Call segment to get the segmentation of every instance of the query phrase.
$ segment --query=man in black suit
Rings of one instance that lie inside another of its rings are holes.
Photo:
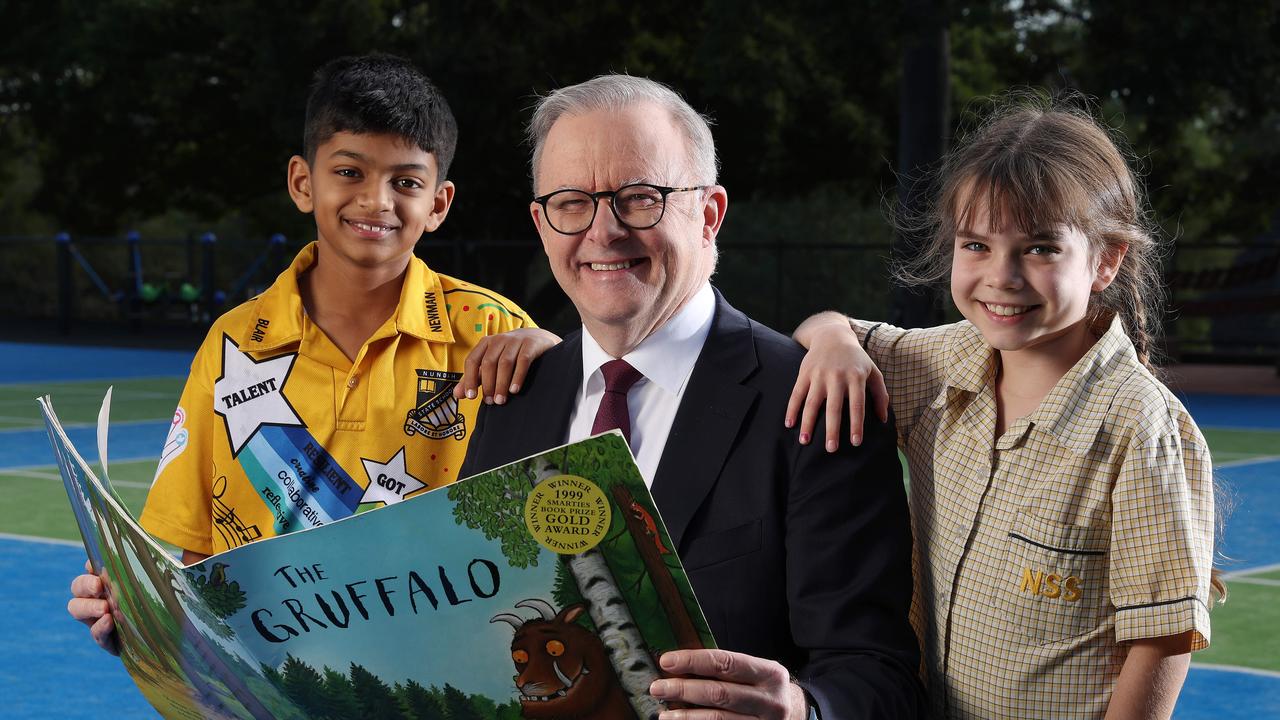
[[[650,690],[658,698],[718,709],[722,717],[749,716],[780,720],[915,717],[919,708],[918,649],[907,619],[911,590],[908,518],[892,426],[867,417],[862,446],[844,445],[830,453],[801,443],[781,422],[803,352],[793,341],[749,320],[709,286],[716,255],[715,239],[727,208],[727,191],[716,183],[715,151],[707,121],[667,87],[638,77],[604,76],[543,97],[531,125],[535,198],[530,208],[555,277],[579,311],[584,326],[533,364],[523,392],[503,405],[486,405],[479,417],[460,476],[481,472],[605,429],[623,428],[722,650],[676,651],[660,658],[665,672],[690,677],[658,680]],[[706,709],[673,711],[686,718],[712,717]]]

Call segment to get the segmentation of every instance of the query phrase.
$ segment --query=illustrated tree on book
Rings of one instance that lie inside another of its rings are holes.
[[[514,701],[500,705],[481,695],[468,695],[446,683],[443,689],[433,686],[428,688],[411,679],[391,687],[360,664],[350,662],[348,675],[326,666],[320,671],[292,655],[288,655],[279,670],[263,664],[261,671],[270,682],[282,689],[310,720],[520,720],[519,704]]]
[[[403,717],[400,711],[399,702],[386,683],[363,667],[355,663],[350,664],[350,675],[355,695],[362,708],[362,718],[369,720],[398,720]]]
[[[403,686],[397,684],[397,695],[401,698],[402,702],[416,720],[447,720],[440,702],[434,693],[410,678]]]
[[[229,580],[227,575],[228,565],[221,562],[215,562],[206,574],[187,570],[183,571],[187,581],[187,586],[203,602],[192,603],[191,607],[193,612],[209,630],[219,637],[228,640],[235,637],[235,631],[225,620],[246,606],[246,595],[237,581]]]
[[[624,517],[632,508],[613,508],[613,526],[601,545],[623,542],[635,543],[640,552],[617,553],[619,567],[611,568],[599,546],[575,555],[559,555],[556,601],[564,608],[582,601],[605,647],[609,649],[609,660],[638,718],[652,720],[664,707],[648,693],[649,684],[661,674],[634,617],[649,618],[667,614],[671,625],[678,628],[683,624],[670,619],[672,613],[684,615],[684,627],[694,629],[680,637],[672,637],[666,623],[644,623],[667,635],[653,644],[680,647],[704,647],[703,631],[689,618],[686,602],[693,602],[677,590],[658,607],[641,600],[643,584],[662,585],[664,576],[671,590],[677,586],[670,580],[673,568],[682,573],[677,563],[669,566],[659,553],[656,565],[647,564],[641,542],[654,546],[654,536],[643,534],[638,539]],[[537,564],[541,547],[525,528],[524,510],[530,491],[545,480],[565,474],[583,477],[605,490],[624,483],[623,473],[634,467],[622,439],[605,437],[603,441],[533,458],[450,487],[447,496],[455,502],[455,521],[483,532],[488,540],[498,540],[509,565],[522,568]]]

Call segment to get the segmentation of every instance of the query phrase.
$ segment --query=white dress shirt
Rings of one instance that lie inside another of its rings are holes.
[[[630,423],[630,446],[646,485],[651,487],[670,430],[693,368],[710,331],[715,309],[714,293],[706,283],[680,311],[622,358],[645,376],[629,389],[627,398]],[[570,420],[568,443],[589,437],[604,391],[604,379],[599,367],[614,358],[605,352],[584,326],[582,334],[583,378]]]

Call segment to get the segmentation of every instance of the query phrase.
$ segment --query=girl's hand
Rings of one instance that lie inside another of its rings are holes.
[[[841,414],[846,397],[849,405],[850,441],[854,446],[861,445],[866,391],[870,391],[877,415],[882,422],[887,422],[889,398],[882,374],[862,347],[844,315],[832,312],[825,312],[810,317],[796,329],[794,339],[809,350],[804,358],[788,404],[785,422],[786,428],[794,427],[800,414],[800,443],[809,444],[817,420],[825,402],[826,450],[833,453],[838,449]]]
[[[468,355],[464,365],[464,375],[452,392],[455,398],[476,398],[477,388],[483,388],[485,404],[505,404],[508,394],[518,393],[532,361],[560,342],[560,338],[551,332],[536,328],[522,328],[482,338]]]

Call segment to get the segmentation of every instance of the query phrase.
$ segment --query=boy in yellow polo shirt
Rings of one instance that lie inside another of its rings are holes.
[[[412,253],[419,238],[443,223],[455,191],[445,177],[456,143],[456,123],[446,102],[429,80],[403,59],[377,55],[335,60],[318,70],[307,106],[303,153],[288,162],[288,190],[299,210],[315,215],[317,236],[264,293],[219,317],[196,355],[139,522],[154,535],[183,549],[186,563],[266,537],[323,525],[363,509],[392,503],[456,480],[480,400],[453,397],[468,353],[486,336],[535,326],[520,308],[498,294],[432,271]],[[73,584],[70,614],[86,623],[101,646],[114,648],[113,630],[99,578],[82,574]],[[532,334],[520,341],[534,347],[552,344],[555,336]]]

